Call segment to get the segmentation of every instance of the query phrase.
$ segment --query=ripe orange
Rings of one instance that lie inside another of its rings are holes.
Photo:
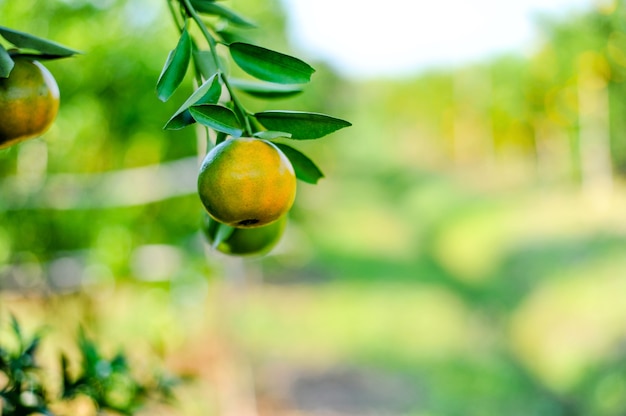
[[[274,248],[280,239],[286,227],[288,216],[284,215],[276,221],[264,226],[253,228],[235,228],[230,235],[215,248],[222,253],[231,255],[244,256],[260,255],[267,254],[270,250]],[[206,214],[203,230],[206,237],[209,243],[213,245],[217,231],[219,223]]]
[[[40,136],[48,129],[56,117],[59,106],[59,89],[53,76],[40,62],[17,57],[14,60],[15,64],[8,78],[0,78],[0,148],[6,147],[30,138]]]
[[[273,144],[264,140],[244,137],[229,139],[214,147],[206,156],[201,166],[198,178],[198,190],[199,196],[208,214],[216,220],[231,226],[241,228],[259,227],[275,221],[288,212],[294,202],[296,190],[296,180],[293,167],[285,155]]]

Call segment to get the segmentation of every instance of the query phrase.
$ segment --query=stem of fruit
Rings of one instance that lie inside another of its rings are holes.
[[[218,75],[224,84],[234,105],[235,111],[238,117],[244,124],[244,133],[248,136],[252,136],[253,130],[247,115],[247,112],[238,98],[228,80],[226,73],[223,69],[217,53],[217,43],[215,39],[211,34],[209,30],[196,11],[190,0],[181,0],[183,3],[186,10],[189,15],[200,29],[204,37],[207,41]]]
[[[239,100],[232,87],[229,81],[227,76],[222,72],[220,72],[220,76],[225,85],[232,100],[234,105],[235,111],[240,121],[243,121],[244,127],[244,132],[247,136],[252,137],[253,131],[250,121],[248,117],[247,112]]]
[[[186,10],[189,15],[195,22],[201,31],[203,35],[207,41],[214,61],[215,67],[221,71],[222,69],[218,57],[216,47],[217,43],[200,17],[193,6],[190,0],[181,0]]]

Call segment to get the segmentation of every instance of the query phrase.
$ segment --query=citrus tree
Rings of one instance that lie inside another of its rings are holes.
[[[323,175],[317,164],[295,146],[294,141],[318,139],[347,126],[349,122],[321,113],[288,110],[252,111],[244,106],[241,96],[245,94],[269,102],[301,93],[315,69],[300,59],[243,40],[244,31],[253,29],[254,23],[220,3],[209,1],[168,0],[167,4],[181,36],[166,61],[156,86],[157,96],[164,101],[171,99],[191,68],[195,82],[195,89],[164,124],[166,130],[177,130],[194,124],[205,132],[207,140],[198,150],[204,159],[198,174],[199,199],[206,212],[203,230],[210,244],[218,251],[237,256],[266,254],[278,242],[286,226],[288,213],[294,202],[298,180],[315,185]],[[161,380],[142,382],[135,379],[123,352],[108,358],[81,332],[77,342],[80,354],[78,371],[72,360],[63,356],[59,362],[61,388],[48,388],[36,363],[41,337],[25,338],[15,318],[10,327],[15,343],[0,344],[0,415],[54,414],[70,410],[74,399],[87,396],[97,410],[131,415],[148,400],[167,391]],[[54,42],[6,27],[0,27],[0,148],[16,145],[21,141],[42,135],[54,121],[59,108],[59,89],[53,76],[41,63],[49,60],[70,57],[79,52]]]
[[[167,0],[171,14],[180,34],[177,44],[169,53],[156,86],[157,96],[163,101],[170,99],[191,66],[197,87],[165,124],[164,129],[180,129],[196,123],[208,130],[206,147],[200,145],[199,152],[207,151],[198,174],[198,195],[208,215],[205,230],[212,247],[227,254],[241,255],[264,253],[279,239],[284,227],[274,224],[287,215],[296,197],[296,179],[315,185],[324,174],[311,159],[286,141],[317,139],[351,125],[347,121],[324,114],[280,109],[254,112],[243,105],[240,95],[245,93],[268,101],[300,93],[315,71],[309,64],[295,57],[245,41],[244,31],[256,27],[253,22],[221,3],[210,0]],[[241,78],[232,74],[239,69]]]

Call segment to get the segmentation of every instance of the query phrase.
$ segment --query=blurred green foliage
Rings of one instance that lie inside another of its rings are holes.
[[[56,77],[62,91],[62,111],[53,127],[44,138],[2,152],[2,224],[0,230],[0,260],[9,264],[17,264],[22,256],[44,264],[68,252],[86,265],[96,263],[110,269],[112,274],[121,278],[128,275],[128,260],[133,248],[148,244],[170,244],[180,248],[183,255],[191,257],[203,255],[199,227],[202,220],[200,206],[194,193],[197,151],[194,130],[164,131],[162,127],[192,90],[192,73],[171,101],[163,105],[158,99],[154,88],[160,69],[178,35],[164,2],[81,1],[27,2],[0,2],[0,11],[5,25],[68,45],[83,52],[79,57],[46,63]],[[270,13],[265,5],[246,5],[250,15],[277,29],[254,34],[256,38],[270,40],[283,48],[286,41],[280,42],[282,19],[279,14]],[[157,166],[173,161],[169,170]],[[207,273],[206,266],[198,266],[201,273]]]
[[[310,89],[288,101],[290,108],[335,114],[354,123],[331,140],[298,144],[319,163],[326,176],[317,186],[301,185],[285,238],[272,256],[251,264],[262,268],[266,285],[242,294],[229,327],[259,367],[273,361],[322,366],[340,363],[402,373],[415,383],[409,415],[621,415],[625,407],[624,333],[626,280],[624,213],[626,209],[626,129],[625,122],[626,6],[617,0],[560,20],[542,19],[542,41],[527,55],[512,54],[465,66],[428,71],[407,79],[345,80],[304,56],[317,69]],[[207,342],[199,335],[222,317],[198,307],[223,270],[219,256],[206,259],[199,230],[202,217],[195,189],[197,154],[194,130],[164,131],[162,127],[191,91],[191,77],[166,105],[157,99],[154,86],[167,52],[175,46],[177,32],[161,1],[0,1],[1,24],[51,39],[85,52],[80,56],[47,64],[58,80],[62,92],[60,116],[46,137],[0,152],[0,288],[28,291],[73,291],[79,286],[96,299],[95,324],[106,337],[145,337],[184,357],[173,345]],[[290,49],[278,3],[237,0],[231,4],[270,30],[250,32],[261,43],[286,52]],[[141,281],[133,296],[114,292],[125,281]],[[246,106],[255,111],[270,109],[265,102],[245,96]]]
[[[40,366],[38,356],[42,338],[41,331],[28,339],[15,317],[11,316],[10,330],[1,327],[2,341],[0,348],[0,374],[3,378],[3,384],[0,390],[0,411],[7,416],[51,415],[58,414],[57,408],[63,408],[62,412],[81,412],[71,403],[81,396],[88,397],[91,401],[91,407],[100,414],[105,411],[113,411],[117,414],[132,415],[151,401],[173,401],[172,387],[179,381],[163,374],[149,380],[139,380],[130,368],[125,352],[120,351],[111,359],[104,357],[95,342],[86,336],[85,332],[81,329],[77,342],[80,353],[80,371],[74,376],[70,368],[70,361],[66,355],[61,356],[61,373],[62,386],[53,390],[59,392],[59,397],[53,397],[45,383],[54,378]]]

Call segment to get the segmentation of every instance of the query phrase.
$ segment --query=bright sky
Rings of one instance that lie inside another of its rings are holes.
[[[388,76],[408,73],[428,67],[465,62],[482,58],[506,50],[523,50],[531,48],[535,33],[534,18],[538,13],[561,16],[571,11],[583,10],[602,0],[391,0],[378,1],[358,0],[282,0],[289,17],[289,32],[297,47],[311,57],[324,59],[343,74],[355,77]]]

